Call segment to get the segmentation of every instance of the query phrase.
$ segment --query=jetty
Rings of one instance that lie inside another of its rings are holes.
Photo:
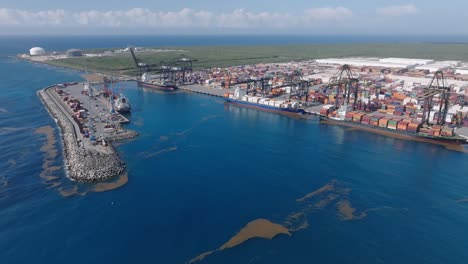
[[[56,121],[60,129],[61,136],[63,143],[67,177],[74,181],[83,182],[102,182],[123,174],[126,170],[126,166],[112,146],[113,141],[134,138],[139,134],[137,132],[124,129],[119,125],[130,121],[126,118],[118,113],[111,113],[106,105],[106,100],[90,94],[81,92],[86,84],[80,83],[73,83],[71,84],[62,84],[50,86],[38,91],[38,95],[50,114]]]

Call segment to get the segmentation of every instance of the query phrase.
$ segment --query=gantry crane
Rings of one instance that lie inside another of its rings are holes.
[[[292,99],[300,100],[301,98],[305,98],[306,102],[308,100],[310,83],[309,81],[304,80],[301,71],[297,70],[296,70],[289,74],[286,74],[283,76],[284,80],[283,84],[279,86],[272,87],[272,89],[274,89],[286,87],[290,87],[289,100]]]
[[[358,97],[358,93],[359,79],[353,76],[350,65],[345,64],[341,68],[334,76],[330,78],[328,86],[332,89],[336,88],[335,108],[339,108],[343,104],[349,105],[351,96],[354,98],[352,108],[355,111]]]
[[[133,60],[138,71],[138,77],[146,73],[154,73],[159,74],[159,78],[162,83],[166,82],[177,83],[183,83],[187,82],[187,78],[193,71],[193,65],[192,65],[195,60],[188,57],[182,54],[181,57],[173,61],[161,61],[157,64],[148,64],[139,60],[136,56],[133,48],[129,47]]]
[[[433,102],[434,96],[439,95],[440,99],[439,108],[439,113],[437,117],[436,124],[441,125],[445,124],[446,117],[448,112],[449,104],[449,97],[451,88],[447,84],[442,71],[437,71],[428,86],[424,90],[423,94],[418,97],[418,100],[424,101],[423,108],[423,115],[422,122],[428,124],[431,110],[433,107]]]

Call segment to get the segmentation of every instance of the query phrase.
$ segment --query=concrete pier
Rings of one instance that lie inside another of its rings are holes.
[[[76,114],[58,93],[64,87],[51,86],[39,91],[38,95],[51,115],[56,121],[60,129],[63,142],[67,177],[74,181],[85,182],[101,182],[123,174],[126,168],[125,163],[121,161],[118,155],[111,145],[112,141],[130,138],[137,136],[137,132],[124,130],[117,127],[113,133],[103,133],[102,120],[97,118],[104,118],[102,111],[99,110],[99,103],[93,105],[97,106],[94,110],[86,108],[85,115],[87,115],[86,121],[93,119],[93,128],[86,127],[86,130],[93,129],[94,134],[99,134],[99,141],[94,140],[96,136],[91,139],[83,134],[83,124],[76,116]],[[68,96],[72,96],[67,92]],[[105,124],[109,124],[107,120]]]

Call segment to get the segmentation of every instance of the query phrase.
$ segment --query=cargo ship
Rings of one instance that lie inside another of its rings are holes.
[[[123,94],[119,94],[121,95],[116,99],[114,101],[114,108],[117,112],[122,113],[126,113],[130,112],[132,108],[130,103],[128,99]]]
[[[224,96],[227,102],[244,106],[257,109],[264,110],[271,112],[283,112],[296,113],[300,114],[304,113],[304,109],[300,108],[299,102],[292,100],[283,100],[277,99],[246,95],[246,91],[239,88],[236,88],[234,94],[230,93],[226,93]]]
[[[173,91],[178,89],[177,85],[174,83],[168,81],[160,82],[151,78],[151,76],[147,73],[146,73],[141,76],[141,80],[137,80],[137,85],[140,87],[150,88],[162,90],[167,91]]]
[[[402,116],[391,116],[379,114],[367,113],[356,111],[352,111],[344,105],[336,111],[336,115],[332,116],[327,109],[322,109],[319,116],[320,120],[333,124],[342,125],[352,127],[361,128],[364,130],[381,134],[386,134],[396,136],[402,136],[406,138],[414,138],[436,143],[446,143],[459,145],[468,144],[468,139],[464,137],[455,134],[454,128],[443,126],[433,125],[431,126],[425,125],[418,119],[405,118]]]

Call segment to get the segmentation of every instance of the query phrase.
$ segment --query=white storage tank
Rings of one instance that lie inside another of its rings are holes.
[[[42,56],[46,54],[46,52],[44,48],[38,47],[34,47],[29,50],[31,56]]]

